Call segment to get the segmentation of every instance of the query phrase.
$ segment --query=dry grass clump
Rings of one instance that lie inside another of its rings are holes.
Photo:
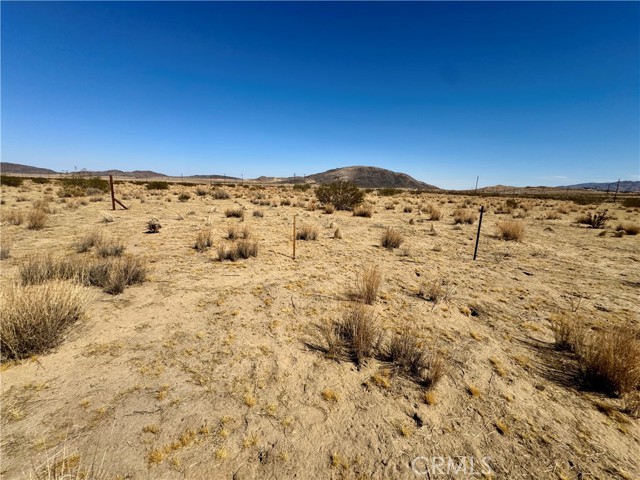
[[[462,208],[458,208],[453,212],[453,216],[455,224],[463,224],[461,223],[473,224],[477,218],[477,213],[473,210]]]
[[[377,265],[372,265],[366,267],[360,276],[356,280],[356,286],[355,297],[360,301],[366,304],[371,305],[375,302],[382,279],[381,271]]]
[[[265,216],[264,215],[263,211],[259,210],[257,210],[253,211],[253,217],[257,217],[261,218]]]
[[[244,219],[244,210],[240,207],[236,208],[228,209],[225,210],[225,216],[228,218],[237,218]]]
[[[150,219],[147,223],[147,232],[150,233],[159,233],[159,232],[162,227],[158,219],[154,217]]]
[[[211,229],[203,229],[197,233],[194,248],[199,252],[207,251],[206,250],[211,247],[213,242]]]
[[[102,234],[99,232],[94,230],[87,234],[83,237],[75,244],[75,248],[78,253],[83,253],[88,251],[95,246],[101,243],[103,240]]]
[[[381,241],[381,246],[385,248],[390,249],[398,248],[404,241],[402,234],[396,230],[392,228],[388,227],[383,234]]]
[[[434,303],[434,307],[438,302],[446,302],[452,294],[452,288],[445,279],[437,278],[430,281],[426,280],[421,282],[418,287],[418,297]]]
[[[593,388],[614,395],[622,395],[634,392],[640,385],[640,333],[630,327],[623,327],[597,331],[586,337],[582,346],[578,349],[578,353],[586,382]]]
[[[303,224],[296,232],[296,239],[301,240],[316,240],[318,236],[318,228],[315,226],[307,224]]]
[[[566,312],[552,315],[550,319],[555,338],[555,345],[559,350],[576,351],[584,342],[585,329],[582,318],[572,313]]]
[[[219,244],[217,251],[219,261],[229,260],[231,261],[235,261],[241,258],[246,259],[253,257],[257,257],[258,249],[258,242],[254,240],[243,239],[231,245],[227,245],[223,243]]]
[[[96,248],[97,254],[101,257],[105,258],[108,257],[117,257],[122,256],[126,248],[124,244],[121,240],[111,239],[107,239],[103,238],[97,243]]]
[[[622,222],[616,227],[616,231],[623,231],[628,235],[637,235],[640,231],[640,225],[632,223],[633,222]]]
[[[3,260],[9,258],[12,245],[12,243],[5,237],[0,237],[0,260]]]
[[[249,239],[252,235],[251,229],[245,225],[241,230],[236,224],[229,224],[228,229],[227,238],[231,240],[241,239],[239,238]]]
[[[366,358],[373,356],[376,349],[379,345],[381,337],[381,331],[372,309],[361,303],[353,303],[346,311],[341,321],[338,325],[338,335],[345,343],[353,359],[358,365],[362,365]]]
[[[415,379],[428,388],[432,388],[443,378],[447,371],[447,364],[444,358],[440,354],[433,352],[428,352],[414,334],[406,331],[400,335],[396,335],[392,337],[387,348],[386,355],[387,359],[397,365],[403,373]]]
[[[238,241],[236,245],[236,250],[238,257],[243,259],[247,259],[251,257],[257,257],[258,249],[258,243],[255,239],[254,241],[248,240],[246,236],[245,239]]]
[[[497,223],[498,232],[501,239],[509,241],[521,241],[524,233],[524,226],[522,222],[515,221],[511,220],[505,220]]]
[[[45,210],[40,208],[33,208],[27,215],[27,225],[28,229],[34,230],[38,230],[42,229],[46,225],[47,219],[47,214]]]
[[[225,190],[220,188],[214,188],[211,192],[211,196],[215,199],[221,200],[226,199],[230,199],[231,197],[229,193]]]
[[[428,216],[429,214],[429,219],[433,221],[439,221],[442,217],[442,211],[437,207],[432,204],[428,204],[424,209],[424,211]]]
[[[328,203],[328,204],[323,205],[323,209],[326,214],[333,214],[335,210],[335,206],[332,204]]]
[[[2,360],[23,358],[42,353],[54,347],[60,343],[69,326],[84,317],[88,296],[86,290],[80,286],[62,282],[52,282],[43,285],[27,286],[13,285],[2,290],[0,308],[2,320],[0,324],[0,350]]]
[[[10,210],[6,215],[4,221],[11,225],[18,225],[22,224],[23,220],[23,216],[22,211],[18,210]]]
[[[406,213],[412,213],[413,209],[413,207],[409,205],[407,205],[403,207],[403,212]]]
[[[28,257],[25,263],[19,268],[19,275],[22,285],[35,285],[42,284],[50,280],[70,280],[83,285],[92,285],[104,288],[105,293],[117,294],[122,292],[126,286],[143,282],[146,277],[146,262],[142,257],[126,256],[119,258],[102,258],[74,257],[57,258],[49,254],[40,254]]]
[[[353,209],[353,216],[369,218],[371,218],[373,214],[373,206],[368,204],[362,204],[355,206]]]
[[[145,281],[147,273],[146,261],[142,258],[129,255],[113,261],[103,286],[105,292],[111,294],[116,295],[123,292],[126,286],[141,283]]]

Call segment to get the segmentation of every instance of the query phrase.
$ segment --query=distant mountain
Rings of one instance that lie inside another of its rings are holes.
[[[83,175],[98,176],[102,177],[111,175],[115,177],[124,177],[138,179],[142,179],[162,177],[166,177],[167,175],[159,173],[152,171],[141,171],[137,170],[133,171],[109,170],[99,171],[90,171],[84,170],[80,172],[75,172]]]
[[[35,175],[43,175],[56,174],[57,172],[49,169],[36,167],[25,165],[7,162],[0,162],[0,171],[4,174],[12,174]]]
[[[320,184],[338,181],[351,181],[364,188],[383,188],[387,187],[396,188],[423,189],[438,189],[438,187],[419,181],[406,174],[376,167],[362,166],[347,167],[332,169],[325,172],[305,176],[307,180],[311,180]]]
[[[556,187],[560,189],[589,189],[594,190],[615,192],[616,188],[617,182],[605,183],[599,183],[591,182],[587,183]],[[640,181],[620,181],[619,192],[640,192]]]

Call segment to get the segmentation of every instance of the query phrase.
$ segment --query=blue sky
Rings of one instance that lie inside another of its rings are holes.
[[[221,174],[240,176],[310,174],[341,166],[369,165],[392,169],[444,188],[470,188],[479,174],[481,185],[558,185],[588,181],[640,180],[640,4],[636,2],[430,3],[324,3],[2,2],[2,160],[62,170],[84,169],[148,169],[174,175]]]

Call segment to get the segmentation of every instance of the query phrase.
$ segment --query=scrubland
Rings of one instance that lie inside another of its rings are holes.
[[[312,187],[170,185],[153,190],[134,183],[116,184],[117,195],[129,209],[112,211],[109,197],[99,189],[66,195],[69,186],[27,181],[18,186],[2,185],[0,282],[2,289],[1,475],[5,478],[88,478],[111,479],[174,478],[434,478],[412,472],[412,460],[419,457],[489,458],[485,478],[523,479],[640,478],[640,316],[640,208],[620,204],[580,205],[572,201],[467,196],[401,191],[369,191],[355,212],[318,200]],[[485,207],[477,260],[472,261],[481,204]],[[296,258],[292,258],[294,215],[297,223]]]

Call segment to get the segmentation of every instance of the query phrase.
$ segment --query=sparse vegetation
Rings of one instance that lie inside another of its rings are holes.
[[[317,240],[318,234],[318,229],[315,225],[305,224],[296,230],[296,239],[308,241]]]
[[[322,185],[316,189],[316,195],[319,201],[323,204],[331,203],[337,210],[351,210],[357,205],[363,202],[364,198],[364,193],[355,183],[347,181],[341,181]]]
[[[211,247],[213,243],[212,234],[211,229],[203,229],[197,233],[195,243],[195,249],[199,252],[205,251]]]
[[[628,235],[637,235],[640,231],[640,225],[636,224],[632,222],[622,222],[616,227],[616,231],[623,231]]]
[[[20,187],[23,183],[24,179],[20,177],[11,176],[7,175],[0,175],[0,185],[5,186],[16,187]]]
[[[377,297],[379,288],[382,282],[382,275],[378,265],[370,265],[365,268],[360,276],[357,277],[356,282],[356,290],[355,295],[358,300],[366,304],[371,305],[374,303]]]
[[[40,230],[44,228],[47,222],[47,214],[44,209],[38,208],[34,208],[28,213],[27,218],[27,225],[28,229],[33,230]]]
[[[497,223],[498,232],[501,239],[509,241],[521,241],[524,233],[524,226],[522,222],[510,220],[505,220]]]
[[[169,188],[169,183],[164,181],[151,181],[146,184],[146,188],[149,190],[168,190]]]
[[[25,358],[35,354],[41,354],[58,345],[63,338],[69,326],[83,318],[88,300],[87,292],[80,286],[58,281],[36,286],[25,286],[13,285],[3,289],[1,294],[2,298],[0,305],[2,321],[0,325],[0,340],[2,360]]]
[[[353,215],[357,217],[363,217],[368,218],[372,217],[373,213],[373,206],[366,204],[362,204],[355,206],[353,209]]]
[[[453,212],[453,216],[455,224],[472,224],[477,220],[477,215],[475,211],[468,209],[462,208],[458,208]]]
[[[400,247],[404,241],[402,234],[396,230],[392,228],[388,227],[385,231],[381,239],[381,246],[388,249],[392,249]]]
[[[381,336],[380,328],[373,312],[366,304],[354,303],[345,311],[344,317],[339,325],[339,337],[345,341],[353,359],[358,365],[362,365],[367,358],[373,355],[380,342]]]
[[[225,210],[225,217],[230,218],[237,218],[244,219],[244,209],[243,209],[239,207],[238,208],[234,208],[228,209]]]
[[[587,225],[591,228],[596,229],[605,228],[606,224],[609,219],[608,210],[603,210],[605,211],[592,213],[588,212],[577,219],[578,223]]]

